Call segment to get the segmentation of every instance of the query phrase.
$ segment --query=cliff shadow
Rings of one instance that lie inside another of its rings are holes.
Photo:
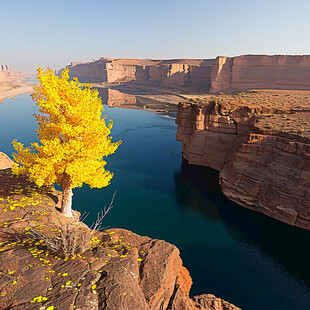
[[[180,173],[175,174],[176,191],[175,198],[180,206],[186,209],[190,209],[211,221],[216,221],[222,224],[227,232],[233,239],[246,248],[254,247],[272,259],[275,264],[279,265],[281,269],[285,270],[292,274],[310,288],[310,272],[309,268],[310,252],[304,249],[309,240],[309,232],[296,227],[290,226],[267,216],[247,209],[237,204],[230,201],[223,195],[219,183],[219,172],[207,167],[189,165],[187,161],[183,160]],[[296,257],[298,257],[298,264],[296,264]]]

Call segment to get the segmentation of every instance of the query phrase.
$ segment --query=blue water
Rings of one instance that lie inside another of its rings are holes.
[[[112,134],[115,141],[122,138],[123,142],[114,155],[108,157],[108,167],[115,175],[110,186],[102,189],[90,189],[86,186],[74,190],[73,208],[82,212],[90,212],[86,223],[93,222],[99,210],[110,202],[113,192],[117,191],[113,208],[107,216],[104,223],[106,226],[130,229],[142,235],[163,239],[176,245],[180,250],[183,263],[190,272],[194,283],[190,295],[211,293],[235,304],[243,309],[255,310],[268,309],[294,310],[310,309],[310,254],[308,250],[310,233],[284,224],[230,202],[222,195],[218,182],[218,173],[211,169],[188,165],[182,161],[182,152],[180,143],[175,140],[176,129],[175,120],[144,111],[105,107],[107,114],[115,122]],[[6,99],[0,106],[0,150],[9,154],[13,151],[10,142],[14,137],[27,145],[36,139],[34,113],[36,109],[28,95],[21,95],[15,100]]]

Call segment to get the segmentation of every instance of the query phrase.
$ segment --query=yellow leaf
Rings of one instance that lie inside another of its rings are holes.
[[[106,122],[106,117],[102,116],[103,107],[99,92],[88,83],[81,83],[76,79],[71,80],[68,68],[64,69],[59,77],[50,69],[37,68],[37,77],[39,84],[35,86],[32,98],[37,104],[39,111],[35,116],[38,126],[37,132],[39,139],[39,143],[32,143],[27,147],[15,140],[11,141],[15,151],[12,155],[16,164],[12,168],[13,174],[28,173],[29,179],[39,186],[48,185],[56,183],[67,189],[80,187],[85,183],[92,187],[101,188],[109,185],[113,176],[111,172],[105,169],[107,163],[103,158],[113,154],[122,142],[112,142],[111,131],[114,122]],[[38,205],[41,201],[34,200],[33,205]],[[12,211],[19,204],[10,206]],[[96,238],[92,243],[97,243]]]

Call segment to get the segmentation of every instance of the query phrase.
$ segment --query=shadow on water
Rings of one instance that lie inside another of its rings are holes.
[[[309,232],[285,224],[261,214],[249,210],[230,201],[223,195],[218,181],[219,173],[211,168],[189,165],[187,161],[183,160],[180,173],[175,174],[176,189],[175,198],[180,206],[185,209],[189,209],[201,215],[209,221],[221,223],[225,230],[240,247],[237,254],[235,249],[231,251],[220,253],[219,249],[211,249],[219,252],[214,255],[219,258],[216,264],[230,264],[234,265],[233,261],[242,260],[244,266],[256,262],[257,282],[251,282],[247,284],[254,290],[261,291],[258,286],[266,282],[266,286],[272,271],[272,281],[279,287],[272,286],[272,297],[279,308],[273,308],[273,300],[268,300],[268,306],[261,301],[256,301],[255,309],[308,309],[310,298],[310,270],[309,266],[310,258],[310,253],[307,249],[309,240]],[[287,293],[280,290],[288,280],[295,283]],[[236,300],[233,291],[244,289],[240,287],[234,288],[229,285],[230,289],[231,300]],[[216,291],[223,291],[224,296],[228,294],[219,284]],[[202,293],[197,290],[197,283],[194,283],[194,293]],[[275,269],[279,271],[280,277],[276,280]],[[246,275],[240,274],[236,276],[249,280]],[[191,251],[201,251],[202,249],[192,247]],[[229,261],[219,257],[229,255]],[[185,262],[188,254],[183,252]],[[253,252],[257,257],[253,260]],[[268,265],[273,265],[270,271]],[[239,297],[243,295],[238,292]],[[228,285],[227,281],[223,286]],[[241,300],[239,305],[243,305]],[[280,307],[282,301],[284,305]]]

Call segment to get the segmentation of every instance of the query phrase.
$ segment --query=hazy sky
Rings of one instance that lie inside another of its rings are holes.
[[[153,58],[158,59],[181,58],[213,58],[219,55],[232,56],[246,54],[310,54],[310,0],[304,0],[162,0],[116,0],[112,1],[94,0],[0,0],[0,64],[8,64],[15,70],[34,71],[37,66],[49,66],[56,70],[74,61],[90,61],[103,56],[119,58]]]

